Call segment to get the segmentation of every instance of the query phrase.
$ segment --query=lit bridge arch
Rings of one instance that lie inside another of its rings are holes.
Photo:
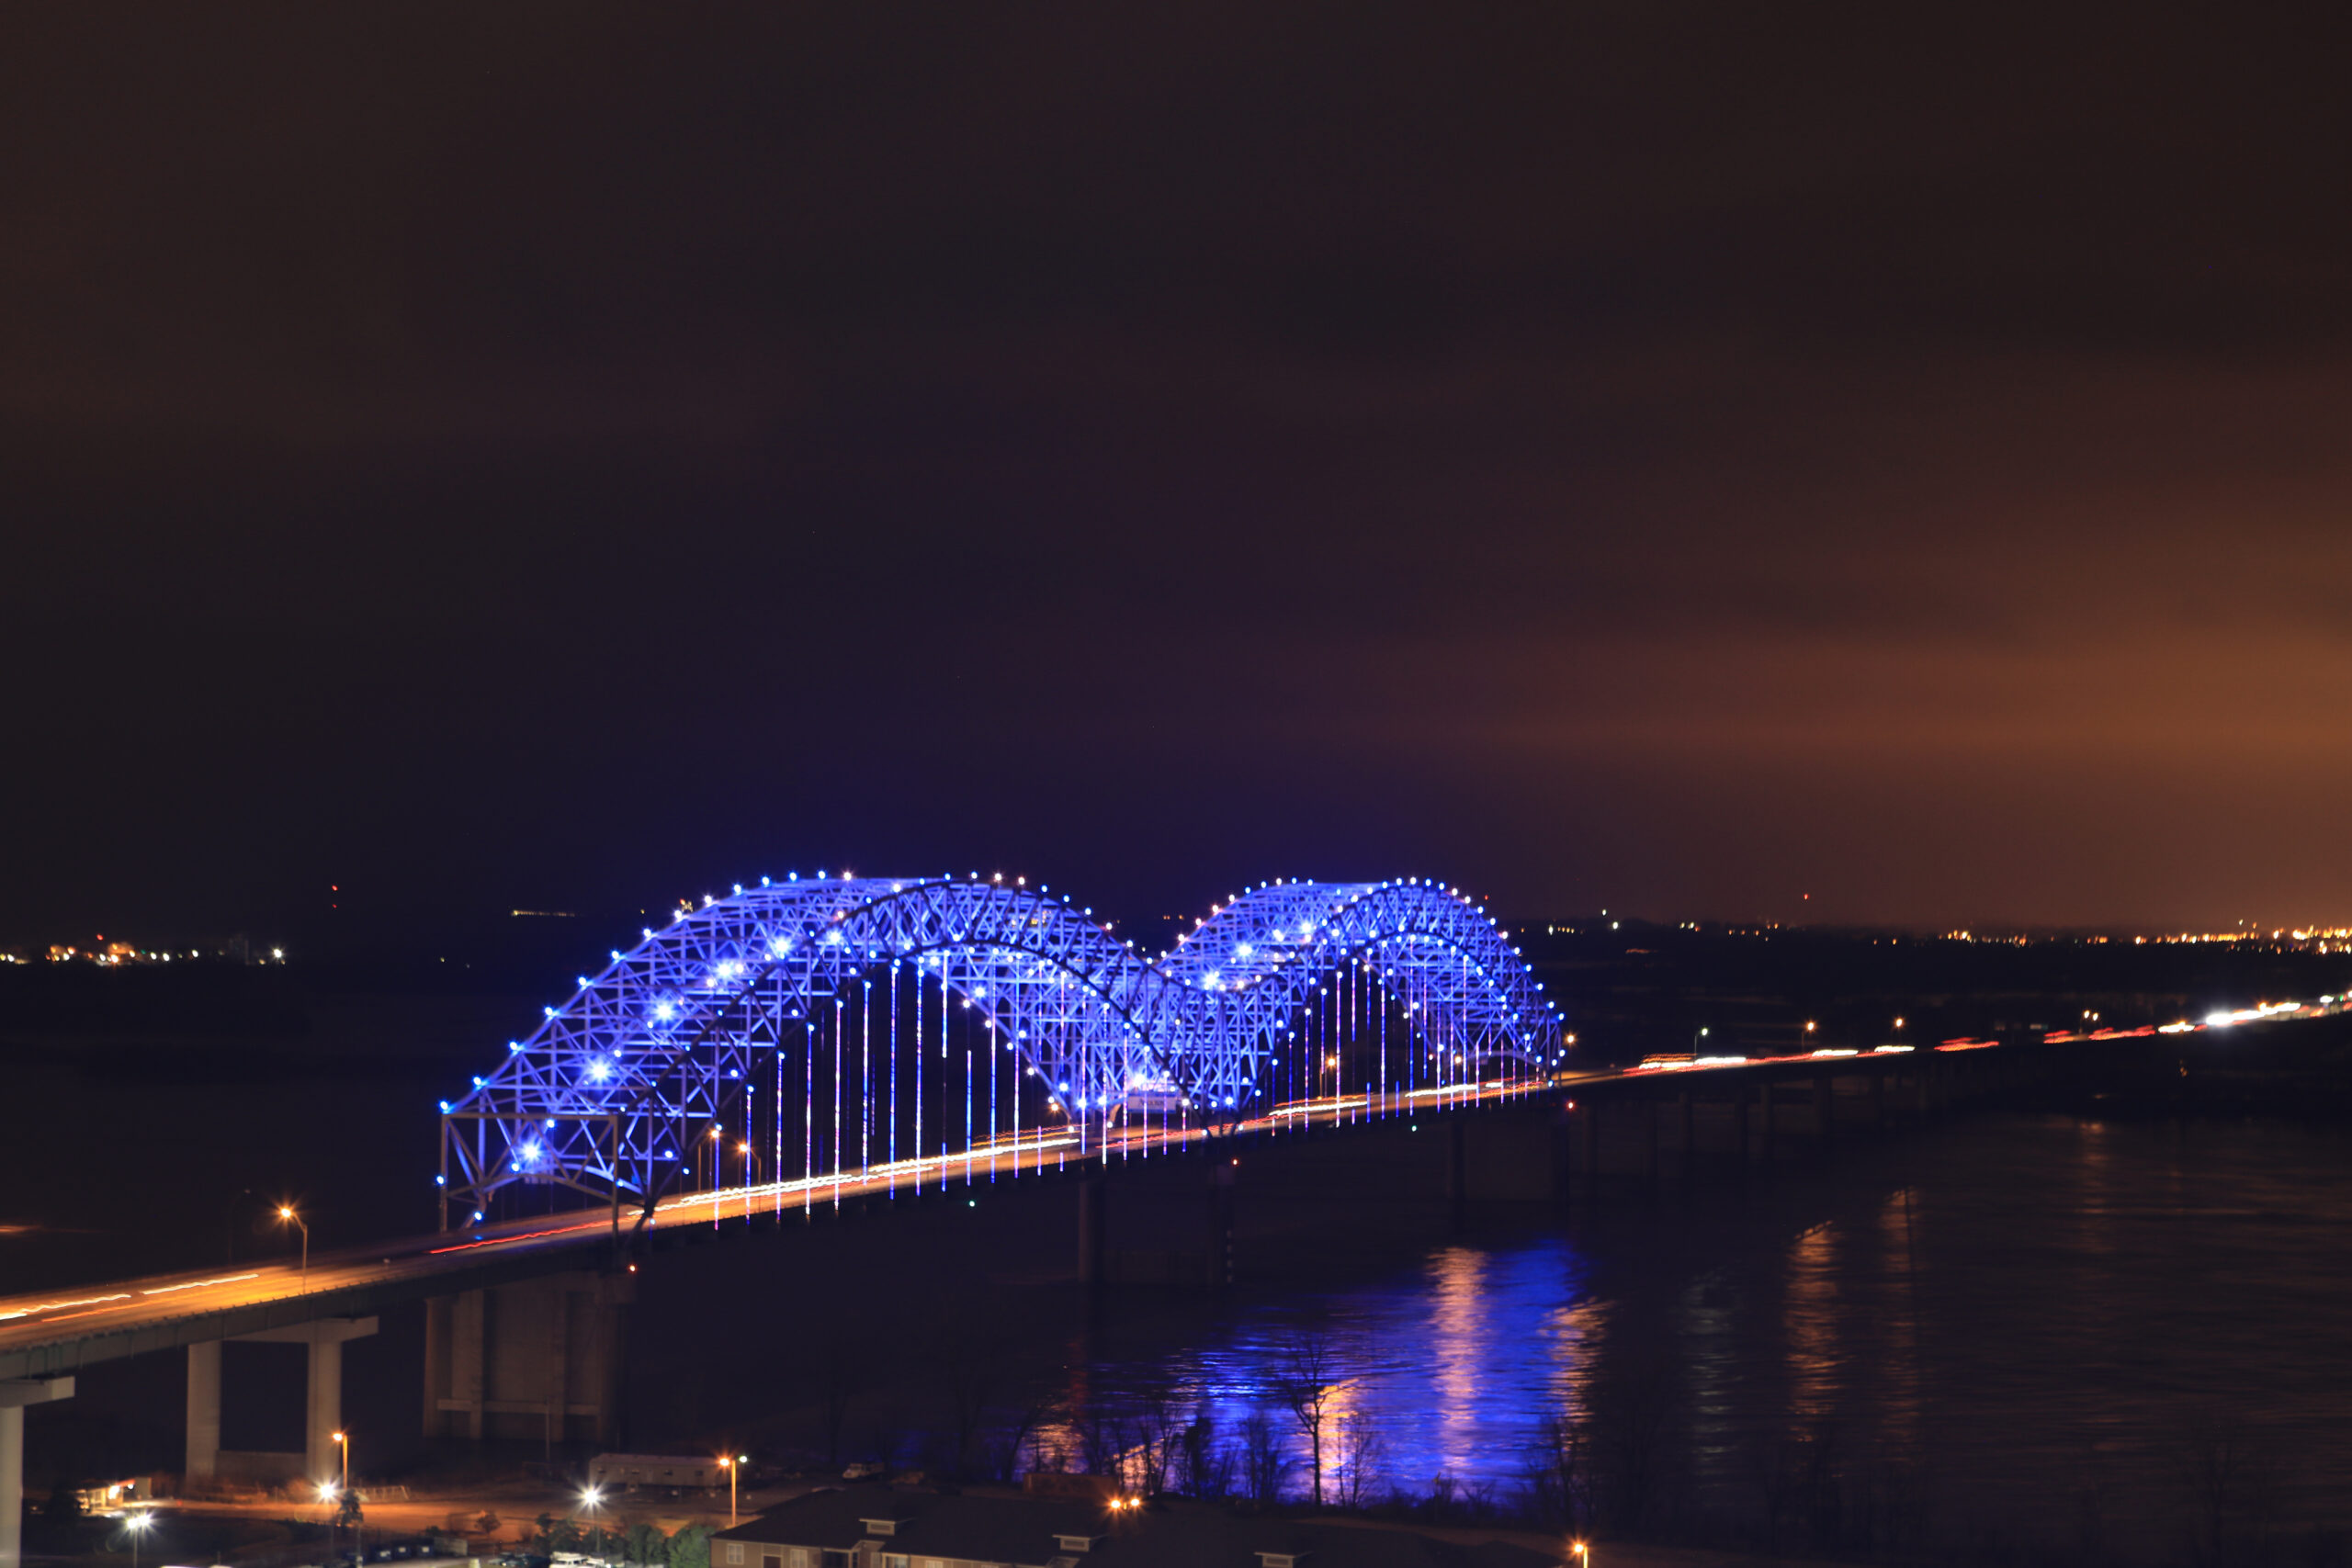
[[[1425,881],[1266,883],[1223,904],[1159,959],[1143,957],[1069,899],[1001,880],[819,876],[763,883],[684,910],[591,977],[461,1100],[443,1102],[443,1215],[462,1224],[531,1190],[547,1203],[640,1205],[705,1188],[808,1186],[827,1173],[905,1172],[919,1186],[926,1166],[983,1151],[1189,1131],[1327,1102],[1374,1114],[1450,1094],[1507,1092],[1537,1085],[1561,1055],[1561,1019],[1501,931],[1461,892]]]

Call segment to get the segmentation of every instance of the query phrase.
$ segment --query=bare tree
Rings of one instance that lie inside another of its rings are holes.
[[[2275,1452],[2249,1434],[2242,1421],[2218,1419],[2202,1412],[2190,1419],[2182,1450],[2184,1484],[2180,1494],[2191,1563],[2205,1568],[2243,1558],[2259,1562],[2265,1557],[2272,1527],[2279,1465]]]
[[[1583,1428],[1566,1417],[1557,1416],[1545,1420],[1529,1457],[1528,1483],[1537,1514],[1545,1525],[1574,1536],[1590,1529],[1590,1465],[1589,1441]]]
[[[849,1351],[837,1346],[818,1363],[816,1381],[820,1415],[825,1439],[828,1466],[837,1470],[842,1462],[842,1448],[852,1398],[859,1379],[858,1362]]]
[[[1279,1501],[1283,1477],[1288,1462],[1283,1459],[1272,1420],[1264,1411],[1254,1411],[1242,1424],[1241,1470],[1245,1491],[1253,1506],[1267,1507]]]
[[[1231,1491],[1235,1482],[1235,1456],[1230,1450],[1218,1444],[1213,1418],[1203,1409],[1178,1437],[1175,1461],[1179,1491],[1205,1500],[1222,1498]]]
[[[1673,1477],[1673,1445],[1678,1431],[1672,1364],[1661,1357],[1652,1357],[1622,1370],[1596,1393],[1590,1423],[1597,1495],[1610,1528],[1633,1532],[1651,1527],[1665,1509]]]
[[[1309,1444],[1313,1501],[1319,1508],[1323,1501],[1325,1418],[1332,1397],[1340,1386],[1336,1353],[1329,1335],[1318,1326],[1304,1325],[1286,1336],[1283,1345],[1282,1364],[1275,1382],[1277,1392]]]
[[[1338,1473],[1336,1480],[1339,1506],[1353,1510],[1364,1506],[1368,1490],[1386,1457],[1384,1438],[1367,1416],[1358,1411],[1341,1416],[1337,1424]]]
[[[1073,1413],[1072,1419],[1088,1474],[1124,1477],[1122,1461],[1127,1442],[1123,1421],[1099,1399],[1091,1399]]]
[[[1132,1480],[1138,1492],[1148,1496],[1167,1489],[1169,1471],[1176,1461],[1178,1445],[1182,1430],[1173,1384],[1164,1380],[1153,1380],[1140,1392],[1134,1429],[1135,1448]]]
[[[940,1340],[933,1363],[949,1401],[953,1446],[948,1463],[952,1475],[961,1478],[977,1448],[989,1394],[993,1388],[1001,1357],[970,1324],[961,1324]]]
[[[1019,1478],[1023,1451],[1034,1442],[1041,1427],[1053,1417],[1058,1404],[1050,1393],[1033,1392],[1018,1404],[1010,1407],[1010,1415],[997,1428],[992,1450],[997,1480],[1009,1484]]]

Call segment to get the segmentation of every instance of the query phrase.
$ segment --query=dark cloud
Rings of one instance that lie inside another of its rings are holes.
[[[793,863],[1018,862],[1143,908],[1262,874],[1439,869],[1528,906],[1781,914],[1802,882],[1828,915],[1907,919],[2335,918],[2346,649],[2347,333],[2342,20],[2332,11],[1584,5],[1528,11],[1360,6],[916,12],[558,7],[26,12],[0,38],[0,476],[12,518],[0,602],[17,707],[0,904],[27,935],[57,921],[297,922],[341,879],[403,921],[454,905],[607,901]]]

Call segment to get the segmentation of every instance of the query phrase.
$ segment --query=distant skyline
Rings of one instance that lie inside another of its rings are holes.
[[[11,675],[0,796],[0,943],[301,930],[338,884],[349,916],[400,929],[511,908],[626,908],[790,868],[1019,869],[1139,922],[1270,875],[1448,877],[1521,918],[1612,908],[1654,919],[2177,929],[2351,921],[2352,236],[2341,14],[1995,6],[1946,17],[1845,4],[1802,11],[1185,6],[1180,13],[695,11],[571,6],[151,13],[130,28],[69,8],[0,20],[0,658]]]

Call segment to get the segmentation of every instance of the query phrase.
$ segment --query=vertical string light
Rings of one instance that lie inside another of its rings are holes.
[[[952,1105],[947,1088],[948,1067],[951,1059],[950,1012],[945,972],[944,966],[941,978],[941,1048],[939,1060],[941,1134],[938,1147],[938,1187],[944,1192],[947,1182]]]
[[[924,969],[919,965],[915,978],[914,1102],[910,1141],[914,1156],[913,1185],[917,1196],[921,1195],[923,1149],[923,1066],[925,1058],[928,978]],[[944,994],[945,957],[944,951],[935,956],[941,969]]]
[[[1348,1043],[1352,1047],[1364,1037],[1364,955],[1360,952],[1348,968]],[[1371,1078],[1364,1079],[1364,1102],[1355,1108],[1355,1119],[1359,1122],[1371,1114]],[[1357,1050],[1357,1066],[1361,1072],[1369,1072],[1372,1064]]]
[[[870,977],[861,981],[860,1135],[860,1173],[871,1170],[871,1137],[875,1107],[871,1069],[872,1032],[871,1020],[873,986]]]
[[[894,958],[890,967],[888,1042],[889,1084],[887,1156],[890,1171],[888,1185],[890,1196],[895,1201],[898,1176],[897,1164],[898,1130],[900,1112],[898,1092],[900,963]]]
[[[769,1142],[768,1171],[777,1181],[770,1207],[778,1220],[783,1219],[783,1043],[786,1040],[786,1029],[783,1025],[783,976],[776,976],[776,1095],[770,1100],[767,1117]]]
[[[832,1206],[842,1207],[842,997],[835,992],[832,1001]]]
[[[813,1190],[816,1174],[814,1098],[815,1077],[814,1071],[820,1043],[820,1026],[816,1017],[808,1018],[807,1039],[804,1053],[804,1165],[802,1181],[805,1219],[813,1208]],[[813,1000],[813,985],[809,991]]]

